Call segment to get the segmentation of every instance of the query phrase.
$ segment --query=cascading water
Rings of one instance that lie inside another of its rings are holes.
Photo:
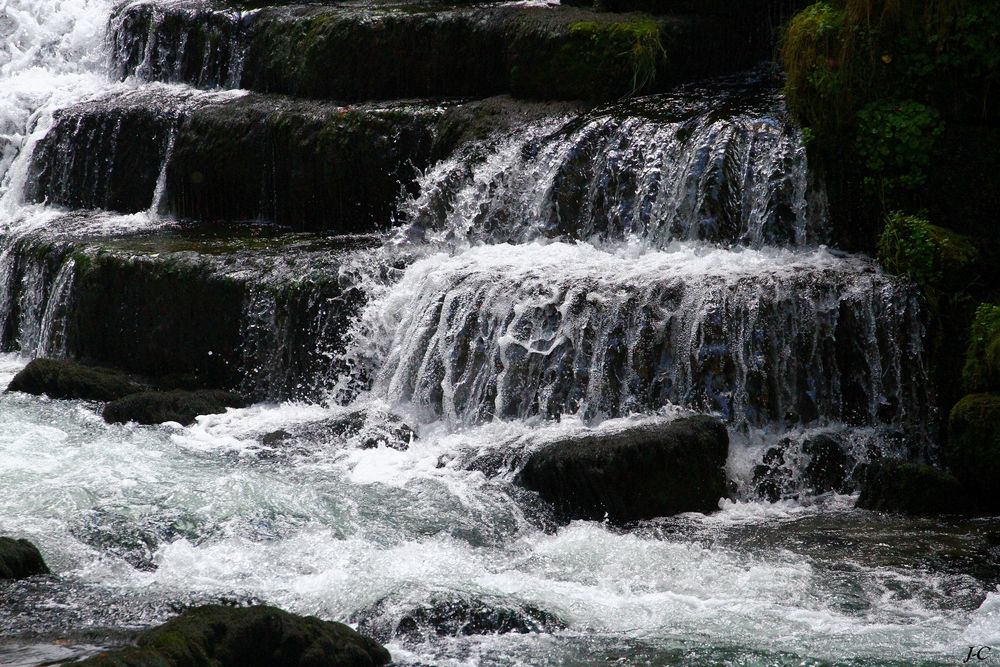
[[[477,246],[455,256],[434,255],[411,266],[395,291],[375,308],[372,333],[380,342],[374,390],[392,403],[413,403],[426,419],[443,418],[454,424],[579,413],[590,420],[652,411],[669,402],[719,414],[736,426],[790,425],[828,420],[859,424],[906,423],[917,428],[928,419],[927,371],[921,360],[923,331],[920,300],[911,289],[877,272],[865,261],[836,257],[828,252],[730,251],[689,244],[631,255],[626,247],[613,254],[583,245],[555,244]]]
[[[543,237],[611,242],[633,239],[658,248],[674,240],[702,240],[753,246],[776,245],[807,246],[824,242],[828,236],[822,193],[809,188],[805,154],[799,131],[788,119],[779,98],[769,86],[747,87],[745,83],[708,91],[695,88],[680,96],[664,95],[614,105],[577,117],[541,121],[494,141],[492,146],[474,145],[465,154],[437,166],[423,185],[423,194],[402,209],[409,237],[460,242],[522,242]]]
[[[561,107],[468,142],[425,170],[416,196],[403,196],[391,235],[331,238],[221,226],[192,229],[158,214],[170,188],[171,133],[147,133],[151,155],[118,171],[143,182],[133,207],[120,203],[97,156],[139,151],[114,110],[159,114],[154,125],[168,129],[185,119],[167,99],[200,103],[241,93],[198,91],[142,79],[182,80],[213,88],[236,85],[242,44],[228,31],[241,15],[185,0],[170,9],[205,17],[204,32],[172,29],[154,2],[139,2],[149,25],[124,27],[118,14],[104,43],[101,33],[112,11],[105,3],[0,3],[0,33],[19,36],[0,49],[3,197],[0,207],[0,386],[33,355],[72,355],[80,349],[79,303],[103,308],[120,296],[131,309],[89,343],[97,350],[120,328],[138,335],[185,318],[228,326],[233,349],[208,348],[238,389],[267,403],[200,418],[192,427],[104,424],[92,404],[4,393],[0,407],[0,533],[27,537],[40,546],[56,575],[0,585],[0,636],[0,662],[27,665],[90,654],[188,605],[207,601],[264,602],[353,624],[386,642],[398,664],[723,664],[944,665],[962,659],[969,644],[1000,642],[1000,566],[981,555],[994,520],[964,523],[886,517],[853,509],[850,495],[812,494],[802,479],[817,437],[840,438],[853,470],[869,457],[925,453],[935,430],[934,394],[923,344],[925,312],[915,287],[881,272],[872,261],[823,247],[830,235],[821,188],[811,182],[800,136],[768,81],[691,88],[577,113]],[[733,443],[727,466],[733,493],[713,515],[680,515],[623,528],[586,520],[560,526],[535,496],[511,483],[529,453],[555,439],[624,428],[692,411],[711,411],[728,421]],[[431,621],[441,611],[488,609],[533,631],[483,635]],[[775,448],[785,448],[765,480],[780,502],[761,502],[755,471]],[[216,331],[197,331],[180,347],[198,347]],[[112,73],[103,70],[102,42],[112,49]],[[134,211],[65,211],[53,204]]]
[[[241,79],[245,44],[242,38],[241,18],[244,12],[207,7],[203,4],[178,2],[171,5],[169,18],[161,4],[141,0],[121,4],[112,19],[113,25],[109,35],[109,46],[113,54],[114,72],[119,78],[137,77],[146,80],[184,82],[203,88],[238,88]],[[188,14],[187,20],[177,20],[175,13]]]

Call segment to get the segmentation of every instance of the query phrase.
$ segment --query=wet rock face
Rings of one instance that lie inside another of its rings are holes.
[[[958,514],[968,511],[967,497],[962,486],[954,476],[945,471],[923,464],[908,462],[887,462],[874,464],[868,468],[862,482],[861,491],[856,506],[863,509],[917,515]]]
[[[768,10],[774,0],[758,1],[705,8],[703,3],[671,3],[669,16],[598,12],[582,7],[526,7],[508,3],[407,6],[319,6],[265,7],[255,12],[239,12],[194,2],[155,6],[136,4],[124,5],[112,20],[113,65],[121,77],[136,75],[147,80],[176,81],[204,87],[222,86],[305,97],[348,101],[437,97],[482,97],[508,92],[529,99],[614,99],[633,92],[661,91],[678,82],[748,67],[769,55],[774,18]],[[735,31],[746,38],[734,42],[730,34]],[[621,6],[628,13],[636,7]]]
[[[352,107],[261,96],[155,88],[111,95],[99,100],[81,103],[58,113],[53,127],[33,151],[26,199],[75,208],[98,208],[130,214],[155,207],[162,213],[215,224],[226,221],[269,221],[299,229],[345,232],[373,231],[390,225],[395,202],[408,188],[413,195],[417,173],[429,166],[437,123],[444,107],[413,104]]]
[[[509,600],[494,600],[487,598],[466,599],[453,595],[443,595],[413,607],[397,603],[388,598],[383,599],[354,619],[362,633],[370,635],[382,641],[400,638],[413,642],[425,641],[433,636],[447,636],[452,637],[487,634],[551,632],[566,627],[555,615],[529,604],[511,605]]]
[[[102,208],[130,214],[150,207],[174,120],[171,109],[150,103],[152,98],[140,94],[131,99],[125,95],[82,104],[56,113],[54,127],[39,141],[34,151],[25,196],[27,201],[48,203],[73,208]]]
[[[228,407],[245,407],[247,402],[236,394],[218,390],[202,390],[196,391],[174,390],[161,392],[152,391],[133,394],[108,403],[103,410],[103,418],[110,423],[122,423],[133,422],[149,425],[167,422],[177,422],[183,425],[191,425],[199,415],[223,413]]]
[[[39,574],[48,574],[50,571],[37,548],[27,540],[4,537],[0,537],[0,580],[7,579],[20,579]]]
[[[68,320],[68,351],[71,356],[119,364],[135,372],[153,376],[192,372],[212,387],[232,387],[238,383],[240,328],[245,287],[239,282],[215,275],[205,265],[164,258],[102,254],[94,254],[77,264],[75,295]]]
[[[144,387],[134,378],[118,370],[85,365],[69,360],[43,358],[33,360],[13,378],[7,390],[39,395],[43,394],[55,399],[79,399],[99,401],[111,401],[142,390]]]
[[[367,232],[389,226],[395,202],[407,186],[414,189],[416,174],[429,164],[438,112],[428,107],[353,108],[252,96],[206,106],[193,113],[177,134],[166,176],[169,209],[178,217],[203,221],[269,221],[299,229],[333,231],[342,233]]]
[[[179,3],[169,9],[153,3],[132,4],[112,18],[111,48],[114,55],[114,69],[121,80],[133,75],[147,80],[182,81],[204,88],[217,87],[237,88],[242,71],[242,37],[247,23],[235,12],[217,11],[207,4]]]
[[[535,491],[545,500],[553,504],[564,518],[626,522],[693,511],[706,513],[717,509],[719,499],[726,495],[724,466],[728,453],[728,434],[724,425],[716,419],[704,416],[681,418],[675,421],[642,425],[606,433],[597,432],[552,443],[532,455],[516,480],[518,484]]]
[[[489,11],[373,12],[354,9],[288,12],[265,12],[249,30],[242,85],[248,89],[310,97],[351,101],[371,99],[401,99],[427,97],[482,97],[506,91],[508,77],[503,26]]]
[[[259,667],[376,667],[390,663],[390,654],[383,646],[342,624],[324,621],[314,617],[297,616],[272,607],[263,606],[240,608],[207,605],[190,610],[160,626],[141,634],[136,646],[99,655],[78,664],[89,667],[244,667],[252,665]]]

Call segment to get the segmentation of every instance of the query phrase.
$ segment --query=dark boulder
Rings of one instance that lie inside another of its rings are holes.
[[[267,606],[240,608],[212,605],[192,609],[162,625],[140,634],[136,646],[98,655],[78,664],[90,667],[373,667],[388,664],[391,658],[387,650],[375,641],[360,634],[343,624],[295,615]]]
[[[943,470],[919,463],[894,461],[873,464],[868,467],[862,481],[861,491],[855,506],[864,509],[913,515],[961,514],[967,510],[966,496],[960,483],[954,476]]]
[[[24,539],[15,539],[7,537],[0,537],[0,579],[20,579],[34,575],[51,573],[46,565],[39,550],[31,543]]]
[[[106,404],[103,413],[104,420],[110,423],[121,423],[134,422],[149,425],[171,421],[186,425],[192,424],[198,415],[223,413],[228,407],[246,407],[246,401],[236,394],[219,390],[202,390],[196,391],[174,390],[172,391],[151,391],[132,394]]]
[[[468,599],[453,595],[446,595],[415,606],[400,605],[388,598],[382,599],[355,619],[361,632],[385,641],[400,637],[413,642],[429,639],[434,636],[461,636],[491,634],[551,632],[566,627],[557,617],[533,605],[507,601],[502,599],[476,598]]]
[[[995,514],[1000,512],[1000,493],[996,491],[995,481],[1000,478],[1000,393],[970,394],[958,402],[950,412],[947,444],[944,452],[946,462],[964,488],[969,492],[976,512]]]
[[[13,378],[8,387],[8,391],[15,391],[38,395],[43,394],[56,399],[79,399],[101,401],[111,401],[142,390],[143,386],[133,378],[123,372],[107,368],[85,365],[69,360],[40,358],[32,361]]]
[[[598,520],[605,518],[615,522],[626,522],[692,511],[710,512],[718,508],[718,500],[726,494],[726,479],[723,469],[728,453],[728,433],[721,421],[707,416],[694,416],[667,422],[655,422],[608,432],[598,431],[554,442],[531,455],[516,481],[551,503],[564,518]]]
[[[407,449],[411,441],[417,438],[415,431],[395,415],[384,412],[373,412],[362,410],[356,410],[343,415],[320,421],[298,425],[265,434],[261,438],[261,444],[270,447],[281,447],[296,441],[307,441],[311,443],[346,440],[351,442],[361,449],[372,449],[380,446],[384,446],[402,451]]]

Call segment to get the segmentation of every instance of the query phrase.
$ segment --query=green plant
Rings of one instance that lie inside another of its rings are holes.
[[[658,68],[666,62],[667,55],[661,41],[659,25],[655,21],[643,20],[630,22],[600,23],[591,21],[577,22],[569,25],[570,43],[582,52],[578,54],[592,67],[600,67],[608,63],[618,61],[624,63],[631,72],[631,95],[640,92],[653,82]]]
[[[884,101],[869,104],[857,113],[857,150],[866,170],[865,184],[886,203],[894,203],[896,199],[911,192],[925,183],[935,144],[943,132],[943,126],[940,115],[935,109],[915,101],[892,102]]]
[[[844,29],[844,11],[836,8],[829,2],[823,1],[811,5],[793,17],[784,30],[781,39],[781,55],[787,76],[785,90],[789,106],[795,112],[808,124],[825,125],[833,103],[842,89],[839,57]]]
[[[963,381],[966,391],[973,392],[1000,389],[1000,305],[983,303],[977,309],[970,331],[970,337],[963,369]]]
[[[878,243],[878,257],[883,266],[893,274],[904,275],[921,284],[935,284],[940,277],[938,254],[934,241],[930,223],[923,216],[907,215],[897,211],[890,214]]]
[[[889,214],[878,243],[878,257],[884,268],[894,274],[907,276],[926,289],[961,292],[976,280],[979,251],[968,237],[932,224],[924,216],[907,214],[898,211]]]

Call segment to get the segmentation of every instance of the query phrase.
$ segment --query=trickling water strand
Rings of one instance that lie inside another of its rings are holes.
[[[404,206],[403,216],[408,222],[407,237],[452,242],[524,242],[546,237],[606,242],[634,237],[657,249],[675,240],[702,240],[758,247],[769,245],[816,245],[828,236],[823,199],[808,196],[806,158],[800,132],[787,118],[778,98],[734,94],[706,101],[693,110],[668,98],[643,100],[641,108],[615,107],[569,121],[543,120],[494,144],[438,167],[422,180],[421,195]]]
[[[443,418],[454,424],[578,413],[590,419],[649,411],[670,402],[720,414],[737,426],[841,420],[860,424],[893,423],[919,424],[927,418],[926,371],[922,362],[921,309],[917,295],[862,261],[837,258],[823,251],[806,254],[752,251],[737,253],[686,246],[659,253],[616,255],[577,245],[486,246],[451,257],[436,255],[416,262],[386,297],[370,305],[363,321],[383,360],[373,388],[391,402],[411,404],[427,419]]]
[[[69,257],[60,267],[52,283],[38,329],[39,333],[38,342],[33,351],[35,357],[60,357],[66,354],[66,319],[70,301],[73,295],[74,282],[76,277],[76,261]]]

